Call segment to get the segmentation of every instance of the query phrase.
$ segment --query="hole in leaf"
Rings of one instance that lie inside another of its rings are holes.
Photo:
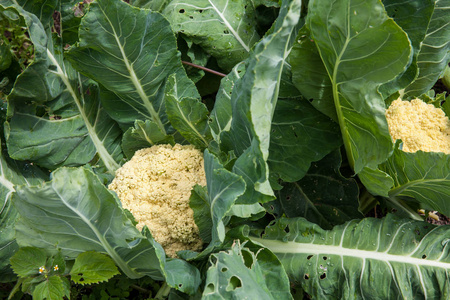
[[[292,198],[290,196],[286,196],[286,200],[288,201]]]
[[[310,255],[306,257],[308,258],[306,259],[310,260],[314,255]]]
[[[422,259],[426,259],[427,257],[427,255],[425,253],[423,256],[422,254]]]
[[[288,233],[290,232],[289,226],[286,226],[284,229],[285,232]]]
[[[210,260],[211,264],[216,265],[217,263],[217,258],[214,256],[210,256]]]
[[[185,10],[183,9],[181,9],[180,8],[179,13],[185,13]]]
[[[326,278],[326,273],[323,273],[322,276],[321,274],[319,278],[323,280],[324,279]]]
[[[248,252],[246,251],[242,251],[242,254],[245,266],[249,269],[251,269],[251,268],[253,264],[253,259],[252,255]]]
[[[80,282],[84,281],[84,278],[82,276],[79,280]]]
[[[200,13],[202,13],[204,11],[200,9],[200,10],[197,11]]]
[[[225,267],[224,266],[221,270],[221,272],[225,272],[229,270]]]
[[[298,138],[298,136],[295,131],[293,133],[296,138]]]
[[[327,260],[327,257],[325,256],[324,255],[323,260]]]
[[[232,276],[229,281],[228,285],[226,289],[228,291],[232,291],[238,288],[242,287],[242,283],[240,279],[236,276]]]
[[[305,280],[308,280],[309,278],[309,274],[305,274],[304,277]]]
[[[183,285],[184,284],[178,284],[178,286],[180,289]]]
[[[213,293],[214,291],[214,285],[213,283],[209,283],[205,288],[205,291],[203,292],[208,293]]]
[[[76,275],[83,276],[83,273],[79,273]]]
[[[227,30],[222,31],[225,33],[223,34],[229,34],[229,31]]]
[[[310,104],[312,102],[313,102],[314,99],[310,98],[312,99],[309,99]]]
[[[190,19],[193,19],[193,16],[189,16]]]

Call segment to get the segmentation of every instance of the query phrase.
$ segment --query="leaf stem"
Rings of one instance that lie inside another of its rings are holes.
[[[171,289],[171,288],[168,284],[167,286],[167,282],[164,282],[162,286],[160,288],[155,296],[155,299],[161,300],[166,298],[168,295]]]
[[[218,76],[224,77],[227,75],[222,73],[205,67],[195,64],[186,61],[182,61],[183,64],[187,65],[200,69]]]

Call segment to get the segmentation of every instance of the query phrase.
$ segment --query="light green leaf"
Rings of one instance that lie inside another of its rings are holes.
[[[373,195],[388,197],[389,190],[393,187],[394,183],[392,178],[387,174],[378,168],[374,169],[366,167],[357,175],[367,190]]]
[[[387,15],[382,4],[377,0],[366,1],[354,0],[348,0],[339,2],[327,1],[310,1],[307,15],[306,24],[316,45],[332,85],[332,91],[334,103],[349,161],[356,174],[360,172],[365,166],[374,168],[390,156],[393,146],[384,114],[385,108],[382,96],[378,93],[377,89],[381,84],[391,81],[404,71],[410,62],[411,48],[409,40],[405,32],[391,19]]]
[[[221,83],[215,99],[215,104],[210,116],[211,120],[210,127],[211,133],[216,142],[219,144],[221,143],[220,136],[222,132],[230,130],[232,117],[232,105],[231,98],[233,89],[235,84],[237,80],[241,78],[245,72],[245,63],[241,62],[235,66],[229,74],[221,80]]]
[[[13,197],[13,202],[20,215],[20,219],[16,224],[16,236],[18,243],[21,247],[38,247],[55,252],[58,248],[67,259],[74,259],[81,253],[88,251],[94,251],[109,255],[125,275],[132,279],[148,276],[156,280],[170,279],[169,285],[182,291],[192,291],[198,288],[198,281],[192,281],[184,274],[198,274],[198,269],[188,264],[176,265],[176,269],[166,265],[164,250],[160,245],[154,241],[146,226],[141,233],[133,226],[120,206],[120,202],[115,193],[108,190],[96,175],[86,168],[60,168],[52,173],[52,180],[38,186],[19,186]],[[184,271],[179,271],[182,266]]]
[[[70,283],[67,278],[58,276],[49,276],[48,278],[36,286],[34,290],[32,295],[34,300],[60,300],[66,297],[70,297]]]
[[[449,203],[450,195],[450,156],[443,153],[439,153],[418,151],[414,153],[409,153],[396,149],[393,155],[387,162],[380,166],[380,169],[392,177],[394,184],[393,188],[389,192],[389,198],[398,198],[408,200],[408,198],[412,198],[419,202],[424,209],[436,210],[446,215],[450,215],[450,207]]]
[[[176,77],[173,75],[169,77],[166,84],[165,103],[166,111],[171,124],[189,143],[203,149],[207,147],[209,143],[210,137],[208,123],[208,110],[204,104],[197,99],[189,97],[180,97],[177,88],[177,82]]]
[[[415,81],[405,89],[405,97],[416,97],[428,91],[435,83],[443,72],[450,61],[450,14],[448,10],[450,6],[450,0],[435,0],[434,3],[434,9],[429,23],[427,27],[426,35],[420,45],[419,53],[417,59],[417,65],[419,69],[419,74]],[[413,24],[417,25],[415,20]]]
[[[84,168],[60,168],[52,173],[52,181],[47,182],[40,186],[19,186],[13,197],[13,202],[21,217],[16,224],[16,237],[20,246],[33,246],[55,251],[58,247],[65,257],[74,259],[81,253],[87,251],[95,251],[108,254],[128,277],[137,278],[148,275],[162,280],[161,268],[165,260],[160,261],[162,249],[153,240],[141,235],[126,216],[119,205],[119,201],[116,195],[109,191],[92,172]],[[136,240],[130,244],[130,240]]]
[[[122,148],[125,155],[129,159],[133,156],[136,151],[141,149],[150,147],[157,144],[175,144],[173,136],[163,134],[155,123],[149,120],[144,121],[136,120],[134,126],[129,128],[123,135],[122,142]]]
[[[309,221],[317,224],[323,228],[329,229],[336,225],[341,224],[352,219],[360,218],[363,216],[358,210],[359,189],[355,180],[346,178],[341,175],[339,169],[341,165],[341,156],[338,149],[328,155],[320,161],[312,164],[307,174],[298,182],[283,184],[283,188],[278,193],[277,199],[281,204],[285,215],[290,218],[299,217],[304,217]]]
[[[153,11],[160,12],[161,12],[170,1],[171,0],[131,0],[129,3],[134,6],[141,8],[149,9]]]
[[[23,247],[18,250],[10,259],[12,270],[20,277],[26,277],[34,275],[39,275],[42,271],[40,273],[40,268],[46,267],[47,257],[46,252],[42,249],[31,247]]]
[[[232,171],[243,177],[247,185],[246,193],[241,197],[243,204],[263,203],[272,200],[274,196],[268,180],[269,172],[267,162],[269,151],[271,124],[277,101],[282,71],[289,48],[291,35],[299,20],[301,4],[300,0],[286,2],[282,5],[278,19],[275,23],[273,33],[262,39],[255,47],[248,61],[246,72],[243,77],[236,82],[231,96],[232,116],[230,130],[220,133],[221,149],[226,152],[233,150],[237,158]]]
[[[75,260],[74,264],[70,272],[71,280],[79,284],[90,284],[97,283],[108,280],[115,275],[120,274],[114,262],[111,258],[104,254],[92,251],[88,251],[79,254]]]
[[[282,100],[278,101],[273,118],[270,140],[270,149],[268,161],[271,172],[277,174],[286,182],[294,182],[300,180],[307,172],[312,162],[318,161],[335,149],[342,145],[342,142],[338,124],[334,122],[311,106],[306,100],[300,99],[293,99],[291,100]]]
[[[171,24],[175,31],[189,37],[194,43],[198,44],[211,55],[216,58],[220,67],[227,71],[231,70],[236,64],[247,58],[249,52],[252,47],[260,38],[256,30],[255,9],[250,0],[231,1],[225,0],[174,0],[167,5],[164,11],[164,15],[170,20]]]
[[[209,260],[211,265],[208,270],[206,275],[205,288],[201,299],[244,299],[250,296],[255,299],[292,299],[290,292],[289,281],[280,263],[273,254],[268,250],[262,249],[255,253],[238,242],[227,252],[223,251],[211,255]]]
[[[450,239],[450,231],[448,226],[437,226],[424,222],[398,218],[389,213],[384,219],[367,218],[362,220],[354,220],[326,231],[302,218],[289,219],[281,218],[267,227],[262,238],[251,238],[252,241],[260,243],[276,254],[282,263],[291,281],[296,282],[314,299],[431,299],[449,298],[450,294],[447,275],[450,268],[450,260],[448,243]]]
[[[218,241],[223,242],[225,237],[225,225],[224,218],[235,202],[237,198],[243,194],[245,190],[245,183],[241,176],[239,176],[227,170],[219,163],[218,159],[207,150],[205,150],[204,155],[205,172],[206,176],[207,184],[209,208],[213,226],[212,227],[212,240],[214,243]]]
[[[102,99],[102,103],[105,108],[115,120],[126,126],[132,126],[135,120],[150,120],[155,123],[163,134],[173,131],[168,123],[164,102],[164,86],[166,77],[171,74],[176,74],[179,97],[198,97],[198,93],[192,81],[188,79],[180,61],[180,56],[176,48],[176,39],[167,20],[159,13],[146,10],[141,10],[121,1],[105,0],[99,0],[90,4],[89,11],[82,19],[79,32],[80,45],[71,48],[67,54],[68,58],[79,72],[93,79],[115,94],[118,98],[108,99]]]

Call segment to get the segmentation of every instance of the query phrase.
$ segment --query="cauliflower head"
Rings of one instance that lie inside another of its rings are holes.
[[[403,146],[402,150],[406,152],[415,152],[419,150],[427,152],[443,152],[450,155],[450,120],[445,114],[443,110],[435,107],[431,104],[427,104],[419,99],[415,99],[411,101],[403,101],[397,98],[386,111],[386,116],[390,134],[394,140],[399,139],[403,140]]]
[[[176,252],[182,250],[200,250],[202,243],[197,226],[194,221],[193,212],[189,205],[189,199],[193,186],[197,184],[205,186],[206,180],[202,153],[191,145],[185,146],[177,144],[175,146],[167,145],[157,145],[137,151],[132,158],[117,171],[114,179],[108,188],[116,192],[124,208],[129,209],[138,222],[137,227],[140,231],[145,224],[150,230],[155,240],[162,245],[169,257],[176,257]]]

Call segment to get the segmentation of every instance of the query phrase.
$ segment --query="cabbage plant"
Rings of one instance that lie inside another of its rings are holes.
[[[392,141],[384,112],[393,100],[419,98],[450,114],[449,100],[432,90],[450,62],[450,0],[415,0],[404,2],[385,0],[282,0],[191,0],[144,0],[44,1],[0,0],[0,22],[3,35],[0,41],[1,132],[0,181],[0,282],[15,284],[9,298],[26,292],[37,299],[63,299],[77,296],[77,290],[119,277],[130,285],[151,280],[156,299],[303,299],[430,299],[450,297],[448,242],[450,237],[449,225],[438,226],[426,222],[419,209],[450,215],[450,154],[435,152],[403,153],[400,141]],[[189,200],[204,245],[201,251],[180,251],[177,258],[168,258],[147,227],[139,231],[131,213],[123,208],[117,195],[107,188],[118,169],[140,149],[159,144],[192,144],[203,152],[207,186],[194,186]],[[383,207],[384,218],[367,217],[368,213]]]

